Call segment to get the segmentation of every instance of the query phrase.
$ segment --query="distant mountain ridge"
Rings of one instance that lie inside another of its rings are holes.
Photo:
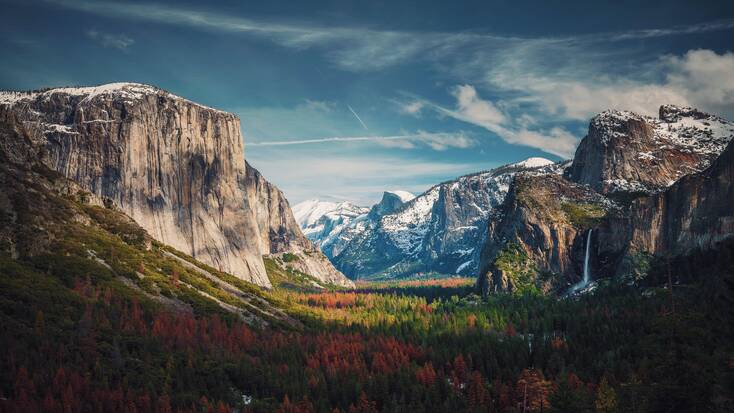
[[[541,158],[530,158],[524,161],[483,172],[467,175],[437,185],[412,199],[405,193],[385,192],[380,202],[372,207],[368,213],[342,220],[343,226],[330,226],[338,230],[331,232],[325,237],[306,228],[316,228],[303,219],[299,222],[306,233],[311,233],[312,239],[342,272],[352,278],[377,277],[397,277],[419,273],[431,273],[472,275],[478,270],[479,248],[485,235],[485,228],[494,208],[503,201],[513,175],[520,171],[545,171],[558,170],[559,166],[549,160]],[[294,209],[306,208],[306,202]]]

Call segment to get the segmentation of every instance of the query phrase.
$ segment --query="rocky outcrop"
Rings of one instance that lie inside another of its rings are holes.
[[[250,180],[243,156],[244,148],[238,119],[235,115],[202,106],[154,87],[139,84],[121,83],[94,87],[53,89],[28,93],[4,92],[0,94],[0,120],[9,124],[17,134],[4,137],[2,143],[10,157],[22,162],[22,156],[38,156],[44,164],[73,180],[92,193],[107,200],[132,218],[155,238],[221,270],[263,286],[270,286],[262,259],[262,255],[287,248],[298,229],[284,230],[290,223],[284,213],[287,206],[280,193],[258,194],[247,186],[256,183]],[[31,154],[24,154],[15,149],[22,142],[28,142]]]
[[[589,185],[597,191],[606,194],[621,192],[653,193],[663,190],[684,176],[704,170],[723,150],[734,135],[734,124],[713,115],[706,114],[695,109],[666,105],[661,107],[658,119],[624,111],[606,111],[593,118],[589,126],[588,134],[579,144],[572,164],[567,173],[567,178],[572,181]]]
[[[334,285],[345,287],[354,287],[353,283],[337,270],[312,242],[303,235],[295,219],[288,202],[281,191],[269,182],[254,168],[246,164],[247,169],[245,189],[250,207],[254,210],[258,231],[260,235],[263,255],[277,255],[290,254],[294,256],[289,260],[288,265],[299,271],[313,276],[323,282]]]
[[[694,248],[711,249],[719,242],[734,235],[734,143],[730,143],[725,151],[713,163],[708,169],[681,179],[664,192],[635,200],[630,210],[630,222],[629,253],[643,252],[660,256],[673,256],[683,254]]]
[[[483,293],[503,291],[518,292],[533,289],[539,289],[544,292],[559,291],[578,281],[583,258],[585,241],[588,236],[588,231],[609,215],[616,213],[616,206],[604,197],[588,187],[569,182],[558,174],[552,173],[536,174],[524,173],[515,176],[505,201],[499,209],[497,218],[489,222],[487,238],[481,254],[478,284]]]
[[[415,198],[412,194],[404,191],[395,192],[385,191],[380,201],[371,208],[370,213],[370,218],[377,219],[382,216],[393,213],[402,207],[406,203]]]
[[[633,279],[643,275],[652,260],[662,257],[684,256],[694,249],[710,250],[734,235],[733,188],[734,150],[730,142],[734,133],[734,125],[723,119],[689,108],[662,106],[659,119],[640,116],[630,112],[607,111],[592,119],[587,136],[583,139],[569,168],[561,176],[521,174],[517,176],[501,209],[501,217],[489,223],[487,240],[483,249],[478,285],[485,292],[537,289],[560,293],[582,277],[585,243],[590,235],[590,265],[593,278],[633,275]]]

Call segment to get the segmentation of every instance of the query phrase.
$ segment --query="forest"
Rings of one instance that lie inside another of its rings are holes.
[[[590,294],[560,300],[536,294],[477,296],[471,279],[360,283],[354,291],[336,290],[322,291],[280,287],[264,293],[302,323],[297,326],[253,327],[226,313],[200,309],[190,313],[172,311],[109,278],[82,271],[62,277],[64,269],[22,264],[3,255],[4,276],[0,278],[0,411],[13,412],[155,411],[160,412],[419,412],[658,412],[731,411],[734,382],[732,311],[732,275],[716,275],[669,288],[606,283]],[[172,290],[183,288],[174,276],[168,281]]]

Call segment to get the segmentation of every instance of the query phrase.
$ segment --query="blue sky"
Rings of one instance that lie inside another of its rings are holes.
[[[653,115],[662,103],[687,104],[734,119],[734,3],[718,1],[613,2],[499,1],[439,2],[411,1],[209,1],[184,1],[0,0],[0,89],[19,89],[129,81],[153,84],[190,99],[240,115],[247,160],[284,191],[292,204],[310,198],[352,201],[366,205],[376,201],[384,189],[403,189],[417,193],[440,181],[533,156],[543,156],[553,160],[571,157],[579,140],[584,136],[590,117],[607,108],[627,109]]]

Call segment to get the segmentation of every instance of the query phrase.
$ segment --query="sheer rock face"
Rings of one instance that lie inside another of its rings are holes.
[[[262,286],[270,286],[261,255],[270,253],[272,245],[286,248],[280,239],[269,240],[270,232],[262,233],[260,229],[270,227],[261,223],[277,220],[276,215],[289,207],[276,201],[267,217],[258,216],[266,202],[254,202],[260,195],[248,190],[248,172],[244,159],[244,148],[238,119],[235,115],[199,105],[151,86],[124,83],[82,88],[65,88],[27,93],[3,92],[0,96],[0,121],[13,120],[24,139],[30,142],[46,165],[75,181],[94,194],[109,200],[144,228],[155,238],[215,267]]]
[[[337,270],[312,242],[303,235],[294,217],[288,202],[281,191],[266,180],[258,171],[247,164],[247,169],[245,189],[249,205],[253,208],[255,215],[264,255],[281,255],[288,253],[296,255],[297,259],[289,261],[288,265],[301,272],[312,275],[324,282],[344,287],[354,287],[353,283]]]
[[[631,230],[629,245],[630,253],[642,251],[661,256],[680,255],[693,248],[710,249],[724,239],[734,235],[734,143],[730,143],[727,148],[709,168],[701,172],[682,178],[667,190],[652,196],[638,199],[633,203],[630,214]]]
[[[694,248],[715,249],[720,242],[734,235],[734,187],[734,147],[730,142],[734,133],[734,125],[727,121],[689,108],[662,106],[659,120],[626,112],[605,112],[593,119],[588,134],[581,143],[572,164],[561,176],[520,174],[514,180],[498,219],[490,222],[480,265],[478,285],[484,292],[511,291],[517,287],[518,273],[537,288],[560,292],[582,276],[585,244],[589,229],[593,229],[590,255],[592,278],[637,275],[650,259],[685,255]],[[507,265],[507,256],[516,258],[515,268]]]
[[[624,111],[606,111],[592,118],[587,136],[580,143],[566,177],[572,181],[589,185],[597,191],[606,194],[621,192],[655,193],[665,189],[682,177],[706,169],[723,150],[734,135],[734,124],[715,116],[691,108],[665,105],[660,108],[659,119]]]
[[[615,210],[615,205],[588,187],[569,182],[557,174],[534,174],[525,173],[516,175],[497,217],[489,222],[487,238],[480,257],[478,285],[483,293],[518,290],[522,277],[532,277],[531,282],[545,291],[557,290],[578,281],[589,227],[598,218]],[[507,254],[515,253],[516,266],[501,265],[497,259],[507,261]],[[594,217],[582,215],[580,211],[585,211]]]

